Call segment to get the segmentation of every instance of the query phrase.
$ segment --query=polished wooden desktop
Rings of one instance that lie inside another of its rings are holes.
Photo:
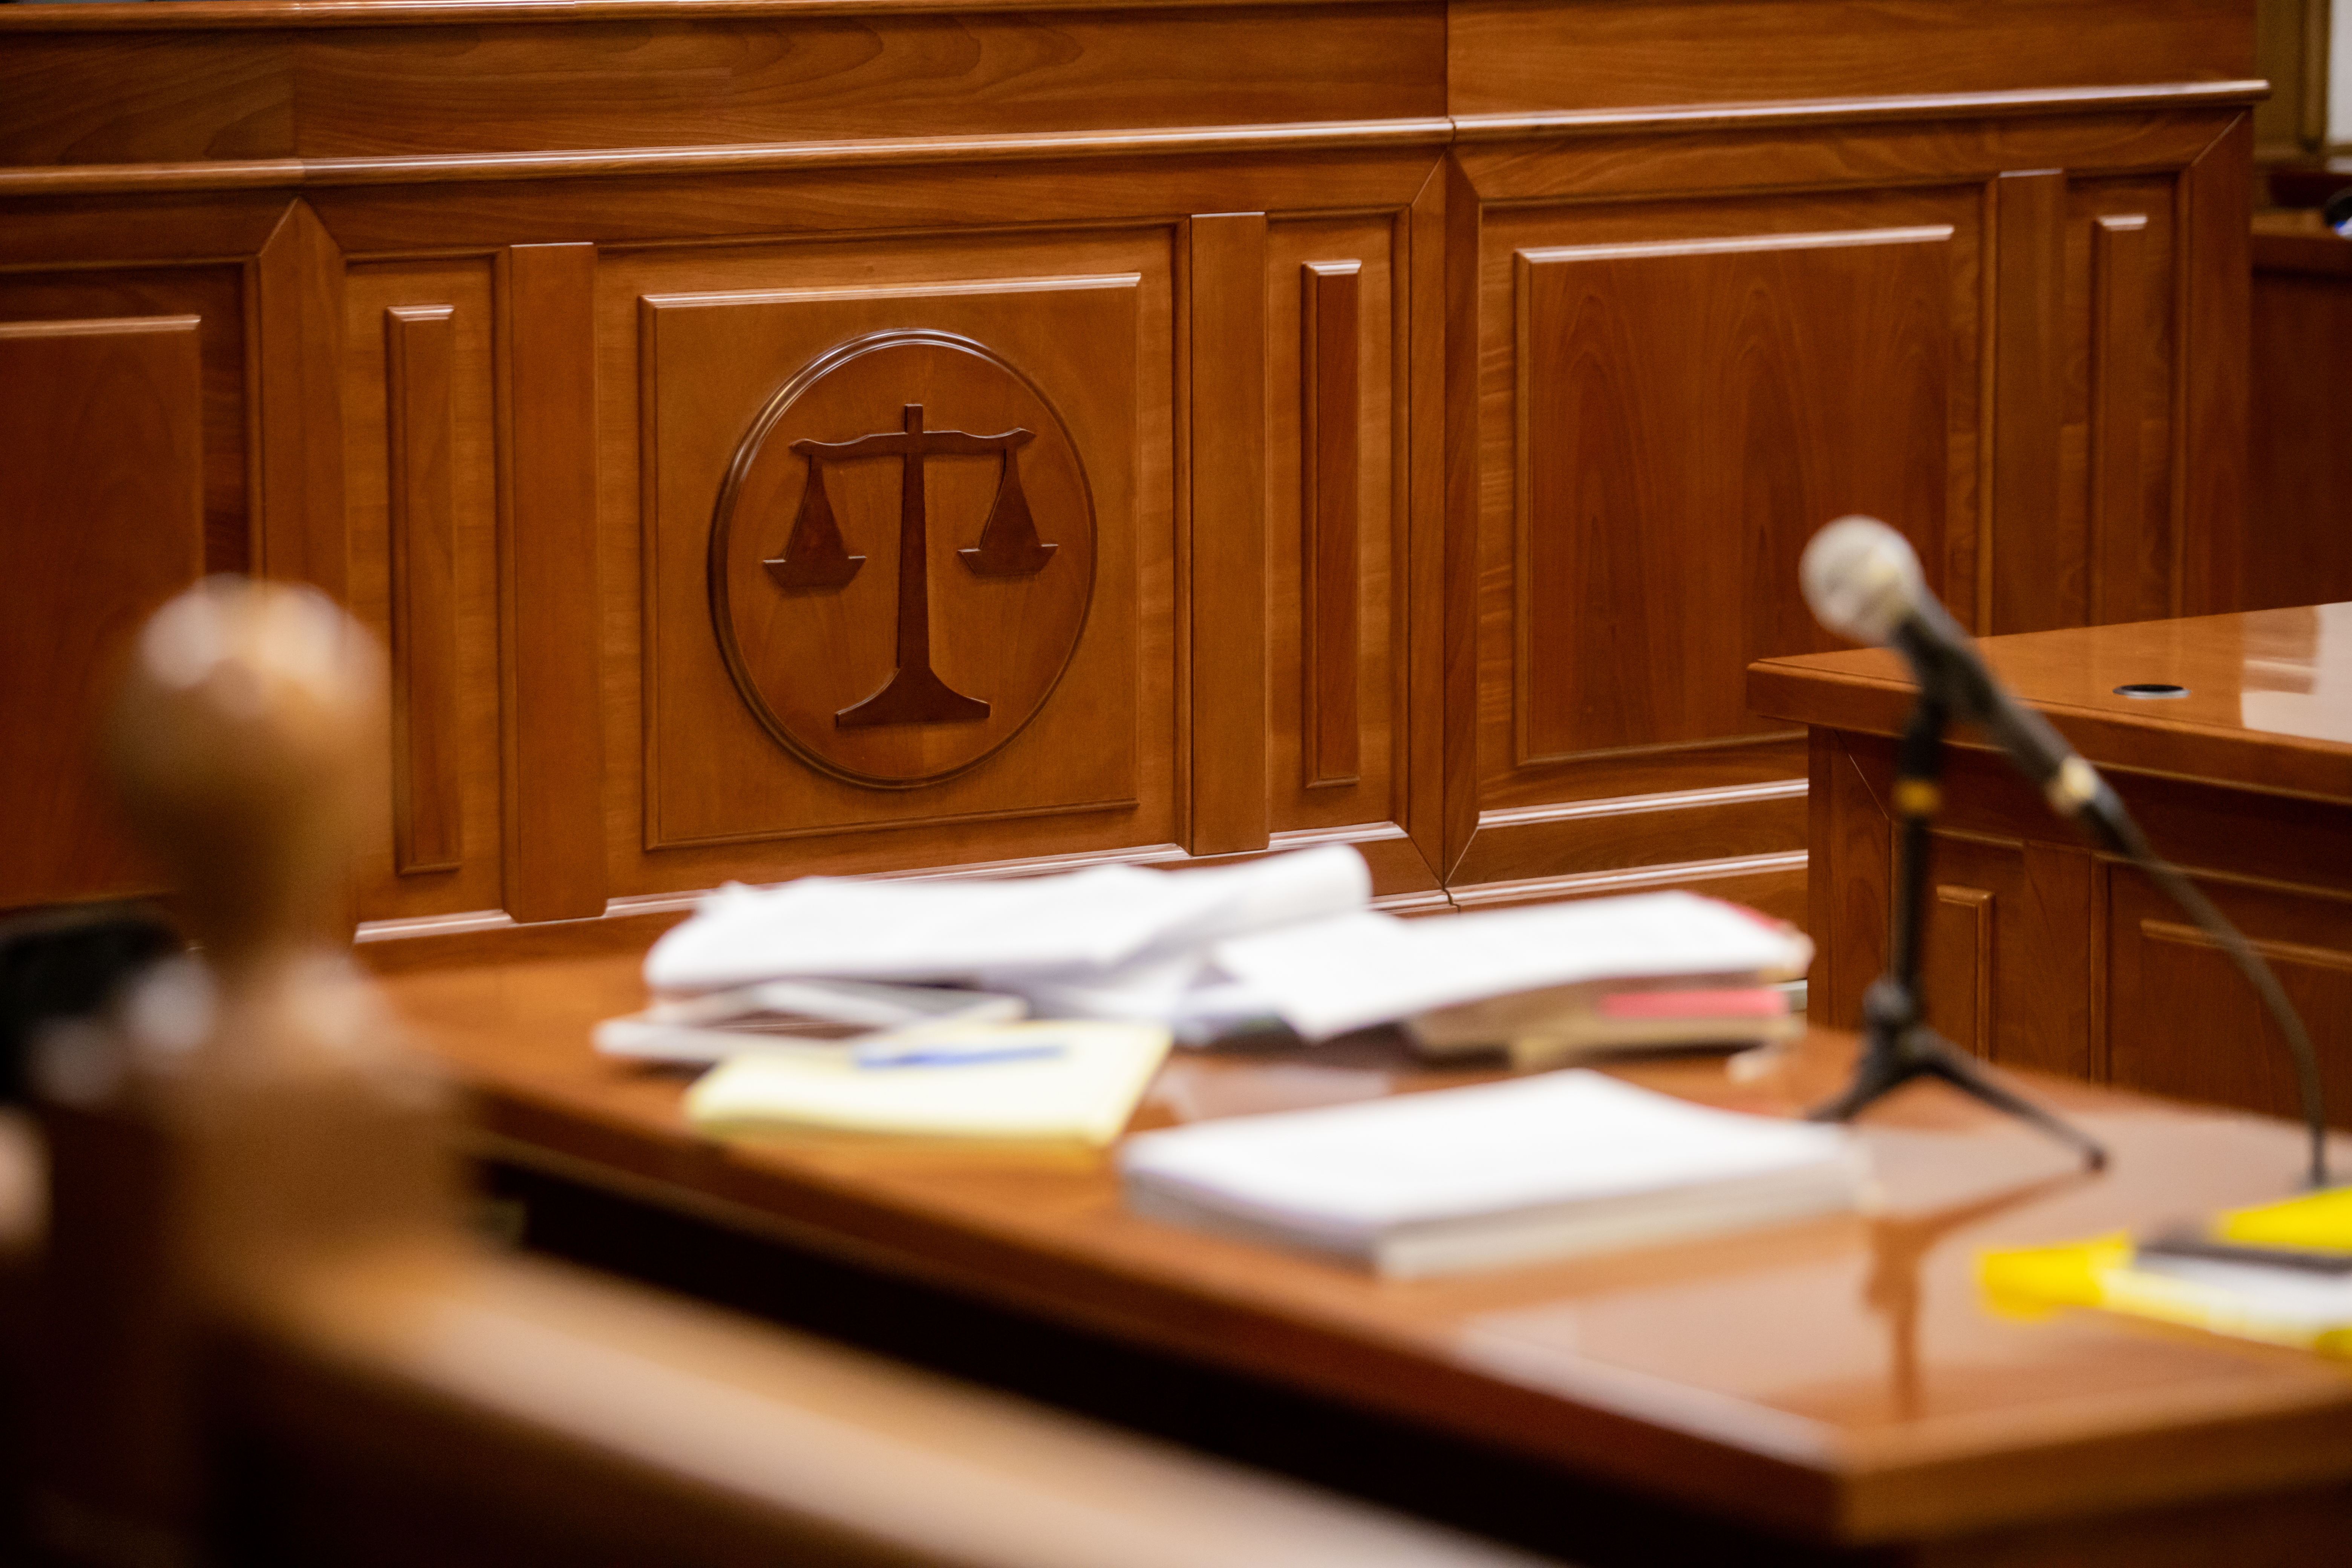
[[[726,1144],[696,1134],[681,1117],[682,1075],[598,1058],[586,1043],[593,1021],[642,1005],[637,950],[566,951],[549,932],[538,952],[427,954],[413,942],[368,949],[395,1006],[468,1089],[479,1152],[929,1285],[1061,1329],[1105,1336],[1508,1456],[1538,1509],[1550,1490],[1598,1512],[1610,1495],[1645,1500],[1715,1532],[1687,1554],[1661,1538],[1643,1561],[2152,1563],[2210,1562],[2224,1543],[2273,1542],[2283,1563],[2352,1537],[2352,1372],[2304,1354],[2088,1315],[2017,1321],[1989,1311],[1973,1281],[1975,1250],[2151,1224],[2287,1193],[2296,1177],[2299,1135],[2286,1124],[2047,1080],[2032,1088],[2111,1142],[2114,1168],[2085,1176],[2055,1147],[1927,1087],[1891,1101],[1864,1129],[1889,1201],[1881,1216],[1840,1216],[1714,1241],[1423,1282],[1385,1283],[1348,1268],[1169,1227],[1125,1213],[1105,1153],[822,1136]],[[1479,1075],[1433,1070],[1374,1040],[1284,1057],[1179,1056],[1160,1078],[1138,1125],[1439,1086]],[[1838,1081],[1850,1041],[1817,1032],[1780,1065],[1742,1083],[1715,1057],[1626,1068],[1636,1079],[1713,1102],[1782,1114],[1816,1101]]]
[[[2182,866],[2260,946],[2304,1016],[2320,1056],[2333,1121],[2352,1121],[2352,603],[1991,637],[1981,645],[1992,668],[2107,775],[2159,853]],[[2294,1073],[2282,1040],[2225,956],[2145,879],[2093,847],[1997,755],[1965,730],[1956,734],[1935,834],[1926,984],[1929,1018],[1958,1043],[2000,1061],[2289,1115],[2298,1111]],[[1821,948],[1811,980],[1816,1017],[1857,1019],[1863,989],[1884,964],[1893,837],[1885,804],[1911,687],[1899,658],[1874,648],[1759,662],[1749,668],[1750,704],[1811,729],[1810,932]],[[2181,687],[2180,694],[2135,697],[2116,690],[2128,685]]]

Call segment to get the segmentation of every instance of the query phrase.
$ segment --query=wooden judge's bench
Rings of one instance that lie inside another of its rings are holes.
[[[2251,10],[2244,3],[1509,0],[1013,6],[838,0],[164,4],[0,5],[0,910],[146,889],[85,769],[89,702],[138,616],[202,572],[245,571],[319,584],[394,648],[393,782],[357,876],[356,915],[379,933],[641,914],[729,879],[1125,858],[1173,862],[1337,838],[1363,847],[1389,900],[1434,909],[1682,883],[1801,913],[1807,766],[1801,731],[1746,707],[1748,662],[1830,647],[1795,594],[1796,554],[1822,520],[1865,510],[1903,528],[1961,619],[1990,633],[2234,608],[2242,563]]]

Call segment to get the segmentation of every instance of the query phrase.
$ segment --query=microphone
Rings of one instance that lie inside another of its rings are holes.
[[[2038,786],[2058,815],[2081,820],[2114,847],[2122,848],[2128,831],[2120,803],[2102,778],[2042,717],[2011,699],[1982,662],[1970,637],[1927,589],[1917,556],[1900,533],[1874,518],[1849,515],[1826,525],[1809,542],[1801,562],[1801,582],[1807,604],[1822,626],[1852,639],[1891,647],[1906,658],[1923,691],[1956,717],[1975,724]]]

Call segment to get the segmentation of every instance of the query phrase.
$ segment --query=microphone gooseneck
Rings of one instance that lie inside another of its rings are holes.
[[[2275,1019],[2295,1061],[2310,1146],[2309,1174],[2312,1186],[2326,1185],[2325,1115],[2316,1058],[2302,1022],[2263,957],[2185,874],[2155,854],[2115,793],[2041,715],[2015,701],[1984,665],[1970,637],[1927,589],[1916,553],[1900,533],[1877,519],[1848,515],[1825,526],[1810,541],[1801,562],[1800,581],[1808,606],[1824,627],[1852,639],[1891,647],[1909,662],[1927,707],[1974,724],[2038,785],[2055,812],[2082,822],[2106,847],[2124,857],[2163,889],[2229,956]]]

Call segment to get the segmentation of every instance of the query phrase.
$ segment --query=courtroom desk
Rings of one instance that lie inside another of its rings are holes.
[[[2247,554],[2243,605],[2255,608],[2352,597],[2352,400],[2343,394],[2344,367],[2352,362],[2352,241],[2326,230],[2315,210],[2261,212],[2254,216],[2252,237],[2250,452],[2250,515],[2263,520],[2263,544]],[[2352,184],[2352,174],[2332,177]]]
[[[2182,866],[2257,943],[2298,1005],[2319,1053],[2333,1121],[2352,1116],[2352,603],[1990,637],[1980,645],[1995,672],[2105,772],[2160,854]],[[1998,1061],[2289,1115],[2298,1112],[2294,1076],[2281,1037],[2226,957],[2147,881],[2050,813],[2038,793],[1965,730],[1948,759],[1943,809],[1935,827],[1925,981],[1928,1018],[1959,1044]],[[1856,1019],[1864,987],[1884,966],[1894,835],[1885,803],[1912,687],[1896,656],[1876,649],[1759,661],[1748,670],[1751,706],[1811,726],[1811,930],[1820,950],[1813,973],[1813,1010],[1824,1022]],[[2127,682],[2183,685],[2188,696],[2151,700],[2116,694]]]
[[[2287,1125],[2052,1081],[2035,1087],[2116,1151],[2105,1175],[2084,1175],[2041,1139],[1923,1085],[1874,1112],[1864,1131],[1888,1199],[1881,1216],[1842,1215],[1713,1241],[1437,1280],[1386,1283],[1343,1267],[1164,1226],[1125,1212],[1107,1154],[820,1136],[729,1145],[697,1135],[680,1115],[681,1076],[599,1059],[586,1043],[593,1021],[642,1004],[636,955],[625,952],[426,964],[376,952],[390,1000],[467,1089],[479,1152],[735,1231],[925,1284],[939,1309],[1008,1313],[1083,1343],[1108,1340],[1196,1369],[1205,1388],[1285,1391],[1333,1413],[1322,1432],[1343,1449],[1350,1430],[1417,1436],[1471,1485],[1485,1464],[1520,1536],[1580,1563],[2171,1563],[2311,1560],[2323,1542],[2352,1540],[2352,1373],[2313,1357],[2085,1314],[2018,1322],[1987,1311],[1972,1280],[1974,1250],[2150,1224],[2286,1192],[2297,1172],[2298,1134]],[[1374,1038],[1286,1057],[1180,1057],[1162,1075],[1139,1124],[1458,1082]],[[1717,1058],[1648,1064],[1630,1076],[1717,1103],[1781,1114],[1822,1097],[1841,1075],[1850,1041],[1817,1033],[1772,1072],[1737,1085]],[[1419,1478],[1412,1446],[1387,1440],[1358,1485],[1395,1500]]]

